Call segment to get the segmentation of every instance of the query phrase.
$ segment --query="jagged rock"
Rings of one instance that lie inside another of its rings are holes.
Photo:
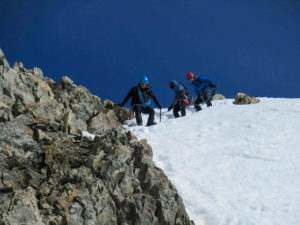
[[[3,58],[4,56],[4,54],[2,50],[0,48],[0,57]]]
[[[61,130],[62,130],[67,133],[70,134],[78,135],[82,133],[82,131],[87,130],[87,125],[83,120],[77,119],[77,118],[76,114],[71,111],[67,111],[62,117],[61,122]]]
[[[73,82],[69,77],[65,76],[63,76],[62,79],[62,84],[67,86],[71,86],[73,83]]]
[[[2,213],[0,220],[1,225],[2,224],[7,224],[16,225],[23,224],[42,225],[46,223],[43,223],[42,217],[38,208],[36,194],[34,189],[30,187],[29,187],[25,189],[27,190],[18,190],[14,192],[14,195],[9,196],[9,207],[5,207],[2,209],[5,209]]]
[[[0,48],[0,72],[4,73],[7,68],[9,67],[9,63],[8,63],[2,50]]]
[[[104,114],[104,113],[99,114],[91,118],[88,124],[88,126],[87,130],[91,133],[100,134],[107,130],[114,128],[112,127],[117,127],[121,128],[121,124],[120,124],[116,115],[114,111],[113,110],[109,110],[108,112]]]
[[[0,122],[4,122],[9,121],[13,119],[13,115],[9,108],[2,105],[1,106],[1,101],[0,103]]]
[[[11,69],[8,63],[0,63],[0,206],[0,224],[36,224],[59,225],[63,224],[78,225],[86,224],[101,225],[193,225],[186,212],[181,198],[162,170],[156,167],[152,160],[152,150],[145,140],[138,141],[132,133],[123,131],[121,123],[133,116],[129,110],[119,106],[108,100],[101,102],[100,98],[91,94],[87,89],[81,86],[76,86],[70,78],[64,77],[60,83],[44,77],[40,69],[27,70],[20,62]],[[87,130],[100,134],[94,140],[82,136],[80,131]],[[2,51],[0,51],[1,62],[5,61]]]
[[[250,97],[244,93],[239,92],[236,96],[234,101],[233,104],[239,104],[237,105],[248,104],[252,104],[259,103],[259,99],[258,99],[254,97]]]
[[[223,95],[219,94],[215,94],[212,100],[214,101],[215,100],[222,100],[226,99]]]
[[[104,102],[103,102],[106,109],[110,109],[116,112],[117,113],[115,113],[118,119],[121,123],[123,123],[127,120],[128,120],[132,119],[134,115],[133,114],[130,110],[124,107],[121,107],[118,105],[109,100],[104,100]]]
[[[33,71],[35,76],[39,77],[43,77],[43,72],[40,68],[36,67],[34,67]]]

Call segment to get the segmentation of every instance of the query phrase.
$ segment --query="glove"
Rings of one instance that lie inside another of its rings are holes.
[[[173,107],[171,104],[168,108],[168,113]]]
[[[159,103],[158,108],[161,109],[162,109],[162,107]]]

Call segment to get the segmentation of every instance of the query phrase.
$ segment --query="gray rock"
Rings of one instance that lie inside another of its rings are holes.
[[[88,123],[88,128],[87,130],[91,133],[100,134],[104,132],[113,128],[113,127],[117,127],[121,128],[121,125],[116,115],[115,111],[111,110],[107,111],[109,112],[104,113],[100,113],[97,115],[91,118]]]
[[[1,102],[0,104],[0,122],[4,122],[9,121],[13,119],[13,115],[9,108],[4,106],[1,106]]]
[[[33,188],[29,187],[25,190],[19,190],[14,192],[14,193],[8,201],[9,201],[10,206],[8,210],[2,211],[2,214],[0,220],[3,224],[19,225],[22,224],[43,225],[42,217],[38,208],[37,202],[38,202],[35,195],[35,191]]]
[[[4,58],[4,54],[1,48],[0,49],[0,57]]]
[[[223,95],[219,94],[215,94],[212,100],[214,101],[215,100],[225,100],[226,99]]]
[[[239,92],[236,96],[234,101],[233,104],[239,104],[237,105],[248,104],[252,104],[259,103],[259,99],[258,99],[254,97],[250,97],[244,93]]]
[[[83,86],[76,86],[70,78],[64,76],[61,82],[57,83],[51,79],[43,77],[43,72],[36,67],[32,70],[26,69],[22,63],[16,63],[14,69],[10,68],[1,50],[0,58],[0,177],[0,224],[33,224],[108,225],[161,225],[165,224],[188,225],[192,224],[185,210],[182,200],[173,186],[161,169],[157,168],[152,160],[152,150],[145,140],[138,141],[132,133],[124,131],[121,125],[124,121],[133,117],[132,113],[127,109],[119,106],[108,100],[101,102],[100,98],[93,95]],[[80,134],[85,130],[98,134],[94,140],[86,138]]]
[[[69,77],[65,76],[63,76],[62,79],[62,84],[67,85],[65,86],[70,86],[74,83],[73,82]]]
[[[9,64],[5,58],[5,56],[2,50],[1,49],[0,47],[0,72],[2,72],[2,73],[6,71],[9,66]]]
[[[40,68],[36,67],[34,67],[33,71],[35,76],[39,77],[43,77],[43,72]]]

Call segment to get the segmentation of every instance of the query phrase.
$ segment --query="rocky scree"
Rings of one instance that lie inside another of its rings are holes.
[[[64,76],[60,82],[56,82],[44,76],[42,70],[38,68],[31,70],[26,69],[22,63],[17,63],[11,69],[0,48],[0,224],[56,225],[63,224],[77,225],[81,224],[122,225],[170,225],[189,225],[194,224],[189,218],[186,212],[181,198],[162,170],[156,167],[152,160],[152,150],[145,140],[138,141],[132,133],[124,131],[121,124],[126,120],[132,118],[132,114],[127,109],[120,107],[108,100],[102,101],[97,97],[93,95],[84,87],[75,85],[70,78]],[[85,129],[98,135],[94,140],[80,135]]]

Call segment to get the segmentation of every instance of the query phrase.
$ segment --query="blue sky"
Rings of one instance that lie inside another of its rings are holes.
[[[43,1],[37,0],[20,1],[16,0],[0,0],[0,46],[12,66],[15,61],[22,61],[26,68],[40,67],[46,76],[58,81],[66,74],[78,85],[83,85],[100,98],[121,102],[131,87],[137,84],[141,76],[148,75],[153,90],[160,102],[166,107],[171,102],[173,94],[167,85],[168,81],[174,79],[190,87],[185,77],[186,72],[191,71],[197,74],[211,77],[218,86],[218,92],[228,97],[234,97],[237,92],[241,91],[253,96],[280,97],[300,97],[300,2],[295,0],[181,0],[148,1],[134,0],[84,0],[47,0]]]

